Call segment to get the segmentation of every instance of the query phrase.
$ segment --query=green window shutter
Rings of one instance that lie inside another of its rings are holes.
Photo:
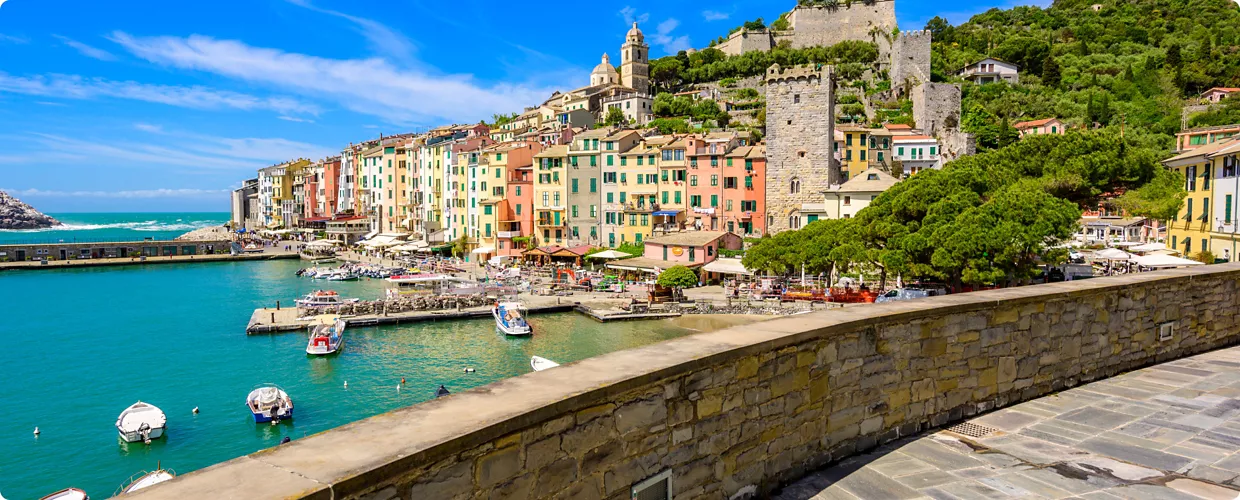
[[[614,164],[614,156],[612,155],[608,155],[607,158],[606,165],[609,166],[613,166]]]
[[[573,178],[572,180],[571,178],[571,188],[573,193],[578,193],[578,180],[577,178]]]
[[[643,185],[643,177],[642,175],[638,175],[637,178],[637,184],[641,185],[642,183]]]
[[[597,166],[597,157],[595,156],[591,156],[590,159],[590,166],[593,167]]]
[[[668,182],[669,177],[667,176],[669,175],[667,170],[663,170],[662,172],[661,179],[664,183]]]
[[[748,188],[752,188],[753,186],[753,177],[751,176],[746,176],[745,179],[745,187]]]
[[[1232,203],[1232,195],[1228,194],[1225,198],[1225,223],[1231,223]]]
[[[711,207],[717,207],[718,205],[718,195],[711,195]]]
[[[674,202],[678,204],[682,202],[682,192],[680,191],[675,191],[674,194]]]
[[[590,181],[590,192],[593,193],[597,192],[597,178],[591,178]]]
[[[627,166],[627,157],[621,157],[620,160],[620,165],[623,166]]]

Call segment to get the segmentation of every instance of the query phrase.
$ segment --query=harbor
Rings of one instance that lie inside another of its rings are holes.
[[[29,378],[8,387],[0,416],[22,431],[0,435],[0,452],[25,465],[0,472],[5,498],[34,498],[71,485],[105,498],[132,474],[159,466],[184,473],[279,444],[284,437],[295,439],[430,399],[439,385],[456,392],[529,372],[533,355],[564,364],[611,352],[763,318],[759,317],[695,315],[649,321],[604,323],[574,310],[584,295],[529,315],[533,336],[511,337],[499,334],[488,311],[461,311],[471,316],[435,317],[435,321],[397,322],[364,327],[365,317],[350,325],[342,352],[326,357],[306,356],[306,334],[243,335],[256,308],[295,299],[325,285],[294,276],[303,263],[294,259],[263,262],[174,263],[149,267],[57,268],[41,273],[0,273],[0,297],[24,312],[5,321],[12,349],[32,355],[14,356],[7,366],[11,373],[29,374]],[[167,434],[149,444],[119,442],[114,424],[120,411],[140,400],[157,406],[167,414]],[[262,383],[278,384],[297,402],[297,416],[276,426],[255,424],[245,404],[246,394]],[[381,298],[386,285],[380,279],[333,283],[330,287],[349,297]],[[63,304],[71,300],[74,318],[90,318],[90,327],[67,327]],[[147,308],[117,307],[118,303],[160,304]],[[594,311],[602,316],[613,311],[600,303]],[[65,411],[63,401],[72,403],[73,411]],[[35,297],[62,297],[58,300],[39,300]]]

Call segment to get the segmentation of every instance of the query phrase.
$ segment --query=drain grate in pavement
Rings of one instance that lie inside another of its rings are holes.
[[[947,429],[948,431],[970,437],[975,438],[984,438],[999,432],[997,429],[969,422],[965,422],[954,426]]]

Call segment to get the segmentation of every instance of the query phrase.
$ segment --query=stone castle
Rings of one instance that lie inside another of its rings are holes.
[[[768,215],[767,230],[772,233],[799,228],[800,207],[806,203],[820,203],[824,192],[833,184],[841,183],[842,177],[839,163],[834,160],[835,79],[832,66],[784,68],[774,64],[766,73],[767,133],[766,211]]]

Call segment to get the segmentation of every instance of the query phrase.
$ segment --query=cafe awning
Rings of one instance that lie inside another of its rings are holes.
[[[657,211],[652,214],[655,216],[677,216],[682,212],[679,210],[664,210],[662,211]]]
[[[496,248],[487,246],[489,247],[480,247],[472,251],[471,253],[477,255],[494,253]]]
[[[719,258],[703,267],[704,271],[722,274],[745,275],[751,275],[754,274],[743,266],[740,259],[728,258]]]

